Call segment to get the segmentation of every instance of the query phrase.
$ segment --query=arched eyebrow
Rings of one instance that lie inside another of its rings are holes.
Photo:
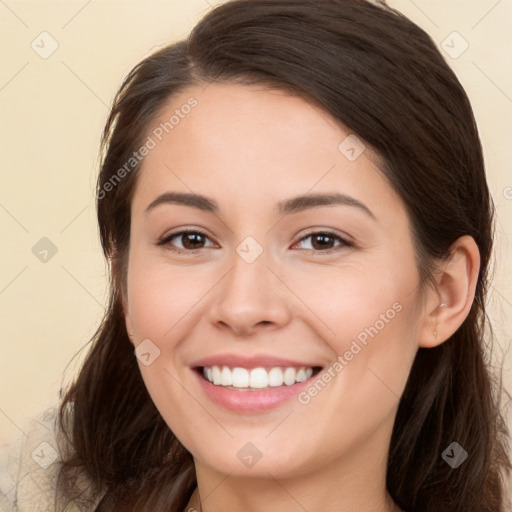
[[[365,213],[375,220],[376,218],[372,211],[363,203],[355,198],[341,193],[317,193],[303,195],[280,201],[277,205],[277,213],[282,216],[306,210],[314,207],[338,205],[343,205],[357,208]],[[219,213],[219,208],[218,203],[214,200],[203,195],[191,193],[166,192],[152,201],[145,211],[146,214],[158,206],[164,204],[175,204],[193,207],[203,211],[214,213]]]
[[[357,208],[369,215],[372,219],[376,220],[376,218],[372,211],[363,203],[357,199],[342,193],[317,193],[298,196],[282,201],[278,203],[278,211],[280,215],[285,215],[302,211],[314,207],[338,205],[344,205]]]
[[[205,211],[216,213],[220,210],[216,201],[200,194],[188,193],[166,192],[159,196],[149,204],[145,211],[146,214],[160,205],[165,204],[175,204],[193,207]]]

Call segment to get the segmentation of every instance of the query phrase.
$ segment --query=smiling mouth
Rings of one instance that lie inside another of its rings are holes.
[[[238,391],[253,391],[291,386],[316,376],[323,368],[319,366],[305,367],[260,367],[249,369],[241,367],[235,367],[216,365],[207,367],[202,365],[193,369],[205,380],[215,386]]]

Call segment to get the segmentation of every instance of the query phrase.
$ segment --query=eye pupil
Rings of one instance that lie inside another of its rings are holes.
[[[325,249],[326,247],[331,248],[331,245],[333,241],[333,237],[329,235],[321,234],[317,234],[312,237],[313,242],[312,244],[315,249]],[[320,240],[319,246],[315,243]]]
[[[204,237],[202,234],[198,233],[194,233],[190,232],[191,233],[185,233],[181,236],[183,236],[183,245],[185,248],[194,249],[199,247],[200,248],[201,243],[204,243]]]

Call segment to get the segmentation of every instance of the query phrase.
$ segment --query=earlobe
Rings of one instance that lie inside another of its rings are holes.
[[[475,240],[470,236],[466,235],[458,239],[452,246],[450,250],[450,257],[440,265],[440,269],[436,274],[436,287],[428,292],[429,296],[426,303],[422,327],[419,340],[419,346],[425,348],[431,348],[439,345],[451,337],[463,323],[469,313],[474,299],[480,266],[480,255]]]
[[[435,324],[433,334],[437,339],[437,323],[438,319],[436,314],[435,320]],[[441,308],[447,307],[447,304],[443,303],[441,303],[438,308],[439,309],[443,309]]]

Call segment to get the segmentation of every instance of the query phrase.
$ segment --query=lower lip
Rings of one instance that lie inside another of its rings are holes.
[[[213,384],[201,376],[197,370],[193,370],[207,396],[214,402],[231,411],[242,413],[255,413],[267,411],[278,407],[284,403],[296,397],[305,388],[311,384],[311,382],[317,378],[318,373],[303,381],[289,386],[285,385],[267,388],[259,391],[247,390],[235,390]]]

